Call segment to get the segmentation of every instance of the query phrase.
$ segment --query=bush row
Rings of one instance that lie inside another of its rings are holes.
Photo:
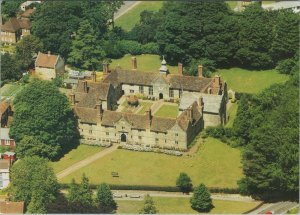
[[[178,187],[172,186],[160,186],[140,185],[121,185],[109,184],[111,190],[139,190],[156,191],[175,192],[180,192],[180,190]],[[219,193],[234,194],[238,194],[240,193],[239,188],[223,188],[215,187],[211,187],[207,189],[209,189],[211,193]],[[62,189],[67,189],[69,188],[69,184],[65,183],[61,183],[63,184],[60,184]],[[96,189],[98,185],[94,184],[90,184],[90,185],[92,189]]]

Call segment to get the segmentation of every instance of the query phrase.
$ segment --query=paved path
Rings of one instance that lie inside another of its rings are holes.
[[[284,214],[289,210],[296,207],[299,204],[296,202],[277,202],[275,203],[267,203],[262,205],[262,206],[255,210],[250,213],[251,214],[263,214],[268,211],[271,211],[275,213],[276,214]]]
[[[114,20],[116,20],[126,13],[140,3],[142,2],[140,1],[124,1],[124,3],[121,7],[114,15]]]
[[[64,170],[56,174],[57,178],[60,179],[70,174],[83,167],[88,165],[93,162],[113,152],[117,149],[118,145],[116,144],[112,146],[97,153],[92,156],[89,157],[81,161],[76,163]]]

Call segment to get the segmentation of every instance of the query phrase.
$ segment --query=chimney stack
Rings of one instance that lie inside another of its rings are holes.
[[[96,82],[96,72],[94,72],[96,71],[92,72],[92,81],[95,82]]]
[[[48,57],[50,57],[51,53],[51,51],[48,51]]]
[[[183,64],[182,63],[178,63],[178,73],[179,75],[183,75]]]
[[[152,117],[152,112],[150,107],[149,109],[145,111],[147,118],[147,119],[150,123],[151,125]]]
[[[191,106],[187,108],[187,116],[188,120],[192,121],[192,107]]]
[[[103,114],[104,110],[103,112],[102,102],[100,100],[100,102],[96,104],[96,108],[98,112],[98,118],[99,116],[102,121]]]
[[[204,105],[203,98],[204,97],[200,96],[198,102],[198,106],[201,113],[203,113]]]
[[[71,105],[75,105],[75,94],[73,93],[71,93],[69,97],[70,99]]]
[[[87,81],[85,80],[84,79],[83,84],[84,92],[87,93],[88,91],[87,85]]]
[[[132,70],[137,70],[137,61],[136,57],[133,57],[131,58],[132,62]]]
[[[198,65],[198,76],[199,78],[203,78],[203,66],[202,65]]]

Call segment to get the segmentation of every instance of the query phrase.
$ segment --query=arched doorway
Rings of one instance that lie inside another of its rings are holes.
[[[163,99],[163,93],[159,93],[159,99]]]
[[[121,136],[121,142],[126,142],[127,140],[126,134],[122,133]]]

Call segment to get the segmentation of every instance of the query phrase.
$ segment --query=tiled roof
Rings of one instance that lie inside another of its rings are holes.
[[[157,117],[153,116],[151,124],[151,130],[153,131],[162,132],[166,132],[173,127],[176,123],[176,119],[170,118]]]
[[[57,55],[46,54],[39,52],[35,62],[35,65],[38,67],[51,68],[55,68],[55,66],[59,56]]]
[[[24,12],[21,14],[21,17],[29,18],[33,13],[35,10],[36,9],[30,9],[32,8],[28,9]]]
[[[100,118],[96,116],[98,115],[97,109],[93,108],[79,107],[76,106],[74,109],[74,111],[76,115],[81,121],[81,122],[97,124],[100,120]]]
[[[31,25],[30,21],[28,20],[19,19],[15,18],[12,18],[10,19],[2,25],[1,26],[1,31],[10,32],[14,33],[20,29],[30,29]]]
[[[124,70],[117,68],[111,72],[103,81],[107,83],[111,83],[114,87],[120,84],[125,84],[146,85],[151,86],[154,80],[161,76],[162,77],[166,77],[158,73],[148,72],[135,71],[129,70]],[[212,82],[212,78],[201,78],[194,76],[189,76],[177,75],[169,74],[165,79],[170,84],[170,88],[177,89],[181,89],[191,91],[202,92],[206,91],[208,87]]]
[[[23,214],[24,212],[24,202],[15,202],[5,201],[1,202],[0,200],[0,213],[3,214]]]

